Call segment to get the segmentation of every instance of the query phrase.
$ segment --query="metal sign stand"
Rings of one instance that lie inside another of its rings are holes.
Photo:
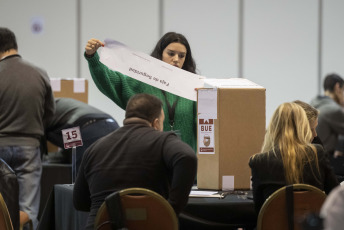
[[[73,147],[72,150],[72,184],[74,184],[76,179],[76,147]]]

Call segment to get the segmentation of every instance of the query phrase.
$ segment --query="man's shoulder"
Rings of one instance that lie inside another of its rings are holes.
[[[325,96],[318,96],[317,98],[311,101],[310,105],[311,105],[320,111],[320,112],[319,116],[326,115],[333,113],[339,112],[343,112],[342,107],[335,102],[332,98]]]
[[[196,158],[196,154],[192,148],[186,143],[179,138],[175,133],[171,132],[164,132],[165,140],[164,144],[165,146],[165,150],[166,148],[170,151],[172,151],[180,153],[185,155],[189,155]]]
[[[25,72],[27,77],[33,77],[37,79],[43,79],[43,80],[47,86],[48,83],[48,85],[50,84],[50,80],[46,71],[42,68],[36,65],[31,62],[24,59],[19,56],[18,57],[12,58],[12,61],[10,58],[10,62],[12,62],[8,64],[13,67],[12,68],[16,70],[16,71]]]
[[[319,95],[317,96],[310,101],[310,105],[318,109],[324,106],[326,106],[333,103],[334,102],[332,98],[325,96]]]

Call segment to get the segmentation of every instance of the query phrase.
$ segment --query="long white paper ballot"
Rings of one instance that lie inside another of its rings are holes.
[[[171,65],[141,52],[135,51],[123,44],[114,40],[106,39],[105,42],[105,47],[99,50],[100,61],[110,69],[114,70],[140,81],[169,92],[182,97],[195,101],[197,100],[197,93],[195,88],[202,88],[204,85],[203,76],[191,73]]]

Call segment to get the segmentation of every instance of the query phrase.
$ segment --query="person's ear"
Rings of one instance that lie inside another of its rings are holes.
[[[154,119],[154,120],[152,124],[152,127],[156,130],[160,130],[160,126],[159,119],[158,118]]]
[[[339,92],[337,91],[340,90],[340,85],[338,81],[335,85],[334,90],[335,88],[335,92]]]

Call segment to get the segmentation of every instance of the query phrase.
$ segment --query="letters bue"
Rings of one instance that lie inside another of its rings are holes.
[[[207,131],[212,132],[212,126],[210,125],[202,125],[201,127],[201,131]]]

